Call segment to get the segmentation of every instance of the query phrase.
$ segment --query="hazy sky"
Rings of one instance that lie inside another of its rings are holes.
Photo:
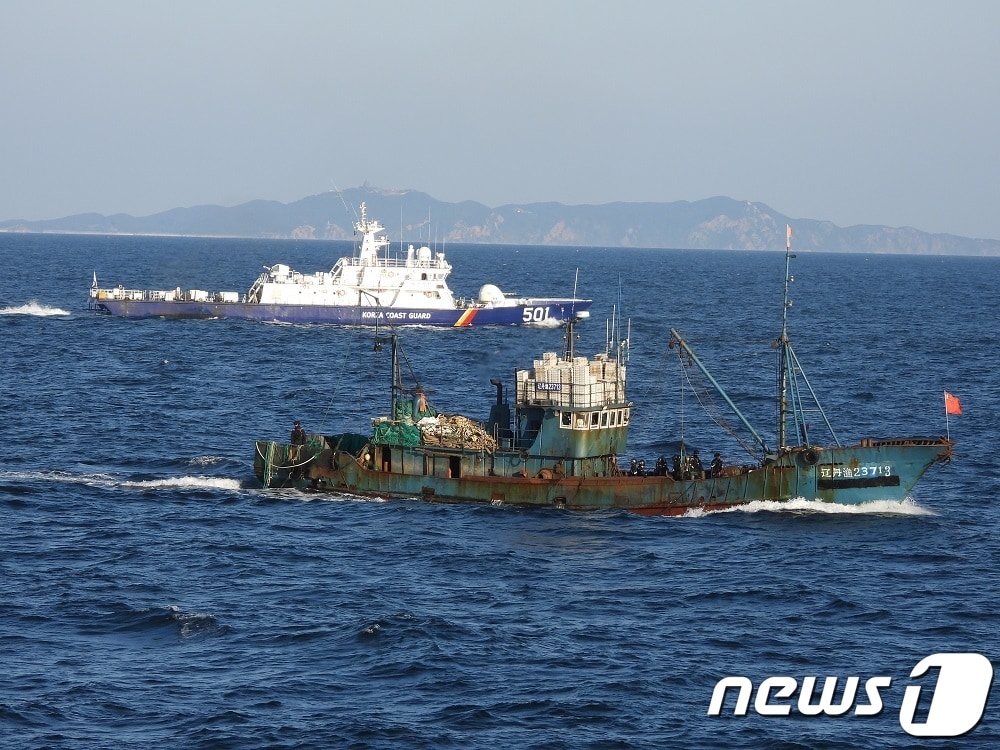
[[[287,202],[324,191],[361,185],[422,190],[444,201],[475,200],[490,206],[541,201],[581,204],[633,201],[695,200],[718,195],[763,202],[794,218],[827,219],[841,226],[869,223],[1000,239],[1000,2],[961,0],[758,0],[754,1],[368,0],[158,0],[0,0],[0,218],[43,219],[84,212],[145,214],[204,203],[232,205],[258,198]]]

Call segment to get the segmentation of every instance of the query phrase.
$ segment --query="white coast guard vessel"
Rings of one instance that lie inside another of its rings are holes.
[[[532,298],[506,294],[493,284],[482,285],[477,300],[455,299],[446,282],[452,268],[442,252],[410,245],[405,257],[390,257],[389,240],[381,223],[368,218],[365,203],[361,204],[361,218],[354,226],[363,239],[358,255],[340,258],[331,270],[305,275],[281,263],[266,268],[243,296],[237,291],[169,290],[141,290],[99,287],[96,272],[90,292],[90,307],[98,312],[121,317],[232,318],[272,322],[454,326],[552,324],[586,316],[591,300],[568,298]]]

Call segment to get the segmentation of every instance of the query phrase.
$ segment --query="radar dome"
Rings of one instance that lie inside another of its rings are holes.
[[[485,303],[498,303],[504,301],[505,298],[503,292],[495,285],[491,284],[487,284],[482,286],[479,292],[479,301]]]

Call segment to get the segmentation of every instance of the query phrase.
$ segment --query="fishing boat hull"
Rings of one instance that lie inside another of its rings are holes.
[[[304,446],[257,441],[254,472],[265,487],[288,487],[352,495],[586,510],[621,509],[648,515],[680,515],[695,510],[718,510],[763,501],[809,500],[853,506],[872,501],[903,501],[932,463],[950,461],[953,445],[950,438],[865,439],[845,447],[830,428],[833,444],[818,448],[810,434],[802,392],[814,393],[791,347],[784,316],[779,340],[778,439],[775,451],[746,419],[680,334],[672,328],[668,348],[676,352],[685,378],[704,406],[715,406],[709,389],[697,379],[699,372],[737,416],[751,439],[738,435],[718,413],[709,416],[745,449],[753,464],[732,465],[717,451],[706,469],[698,453],[679,441],[671,462],[661,454],[646,472],[646,460],[636,456],[624,472],[617,461],[629,451],[627,440],[634,404],[626,395],[629,340],[620,336],[620,325],[609,323],[605,349],[590,358],[575,353],[575,316],[568,319],[562,357],[550,351],[515,373],[512,408],[501,380],[490,379],[498,391],[486,423],[438,412],[415,377],[411,387],[403,382],[397,334],[377,339],[377,351],[387,342],[392,356],[389,414],[373,417],[371,434],[314,435]],[[788,294],[790,252],[786,252],[785,312],[790,305]],[[817,399],[816,410],[829,425]],[[793,434],[801,443],[789,445]]]
[[[760,501],[787,501],[798,498],[848,505],[874,501],[902,501],[931,464],[950,459],[952,442],[943,438],[914,438],[886,441],[866,440],[855,446],[817,449],[794,449],[759,467],[728,467],[723,476],[687,479],[664,476],[632,476],[611,468],[600,475],[562,476],[559,458],[526,455],[522,452],[443,449],[366,444],[356,452],[336,450],[341,436],[322,438],[315,435],[309,446],[292,446],[260,440],[256,445],[255,474],[265,487],[294,487],[303,490],[385,498],[407,498],[450,503],[465,502],[589,511],[618,508],[645,515],[680,515],[693,511],[721,510]],[[609,468],[608,461],[589,465],[591,469]]]
[[[401,308],[384,308],[367,306],[267,304],[236,302],[108,299],[98,298],[93,303],[98,312],[116,317],[191,319],[225,318],[256,321],[313,324],[325,323],[358,326],[391,325],[422,325],[444,327],[461,327],[491,325],[555,325],[566,321],[571,315],[578,317],[590,307],[590,301],[559,298],[529,298],[518,304],[503,306],[460,307],[443,309]]]

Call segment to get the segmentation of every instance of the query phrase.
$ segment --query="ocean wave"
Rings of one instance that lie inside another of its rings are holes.
[[[232,490],[242,489],[242,482],[236,479],[200,476],[184,476],[137,481],[120,481],[118,486],[148,489],[173,488],[190,488],[201,489],[208,488]]]
[[[205,613],[183,611],[176,605],[141,608],[129,608],[125,607],[104,613],[83,630],[92,633],[104,632],[145,634],[152,637],[165,636],[171,638],[184,639],[225,635],[231,631],[230,627],[219,623],[215,616]]]
[[[223,477],[193,476],[168,477],[160,479],[132,480],[120,479],[108,474],[77,474],[59,471],[0,471],[0,480],[20,482],[56,482],[72,484],[80,484],[94,487],[156,489],[171,489],[176,488],[238,490],[244,488],[241,480]]]
[[[69,316],[72,312],[56,307],[42,305],[32,300],[26,304],[12,307],[0,308],[0,315],[20,315],[40,317],[59,316]]]
[[[261,493],[270,499],[278,499],[303,500],[313,502],[389,503],[393,500],[384,497],[359,495],[343,492],[321,491],[312,492],[290,487],[278,488],[257,488]],[[417,496],[412,500],[421,500]]]
[[[225,457],[217,456],[207,455],[205,456],[200,456],[192,458],[186,461],[187,464],[195,466],[202,466],[217,465],[226,461]]]
[[[910,498],[900,501],[881,500],[850,505],[798,498],[788,501],[756,501],[726,509],[707,511],[699,509],[688,512],[686,517],[695,517],[727,513],[756,513],[760,512],[833,514],[894,515],[931,516],[936,514],[918,505]]]

